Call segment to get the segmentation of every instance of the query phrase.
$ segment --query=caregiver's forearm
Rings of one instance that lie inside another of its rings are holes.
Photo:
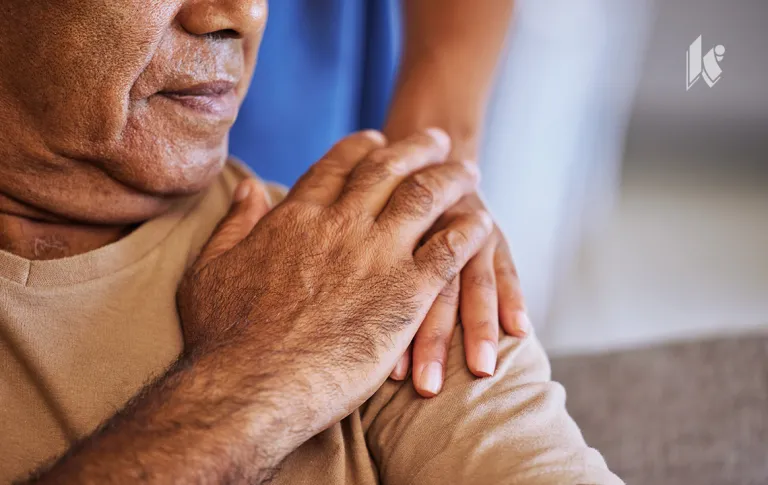
[[[456,156],[473,158],[476,144],[496,66],[512,16],[514,2],[510,0],[402,0],[405,26],[405,46],[396,89],[386,131],[389,136],[398,138],[417,129],[429,126],[438,126],[447,130],[456,144]]]

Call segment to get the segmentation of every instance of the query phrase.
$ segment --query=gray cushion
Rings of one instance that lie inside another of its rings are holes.
[[[768,484],[768,335],[754,335],[685,343],[593,356],[553,358],[553,377],[565,385],[568,392],[568,409],[581,427],[588,442],[602,452],[611,468],[629,484],[677,485]]]

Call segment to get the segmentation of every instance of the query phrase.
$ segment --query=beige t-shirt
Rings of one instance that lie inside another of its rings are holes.
[[[31,261],[0,251],[0,484],[22,477],[36,467],[66,450],[74,440],[87,434],[112,415],[151,378],[162,373],[182,351],[182,336],[175,303],[176,288],[181,276],[228,209],[233,188],[246,174],[231,163],[213,186],[201,196],[182,201],[171,212],[146,223],[120,241],[80,256],[50,261]],[[620,480],[608,471],[600,454],[586,446],[579,430],[566,412],[564,388],[551,381],[547,359],[535,337],[520,340],[508,337],[501,339],[499,369],[493,378],[477,379],[466,370],[460,329],[454,337],[443,393],[430,400],[421,399],[413,390],[411,382],[388,382],[358,411],[300,447],[283,462],[273,484],[410,484],[419,485],[474,484],[621,484]]]

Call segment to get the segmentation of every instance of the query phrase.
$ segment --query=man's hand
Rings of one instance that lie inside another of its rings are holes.
[[[238,188],[233,207],[183,281],[178,291],[178,306],[184,329],[185,354],[169,372],[144,390],[100,430],[78,444],[48,472],[36,478],[43,483],[113,483],[140,480],[146,483],[261,483],[282,459],[305,441],[347,415],[375,392],[392,370],[443,287],[449,283],[486,242],[493,225],[486,211],[471,211],[449,222],[443,229],[425,238],[426,232],[448,208],[476,189],[477,173],[471,164],[444,161],[451,145],[443,132],[432,130],[387,146],[382,135],[373,131],[355,134],[340,142],[300,180],[284,201],[260,220],[266,209],[262,191],[254,180]]]
[[[244,241],[210,262],[204,258],[183,283],[179,293],[179,306],[184,326],[187,350],[201,354],[233,341],[253,346],[253,355],[267,355],[259,365],[293,369],[313,392],[319,417],[317,431],[346,415],[372,394],[389,374],[440,291],[479,248],[491,226],[485,211],[465,211],[419,246],[425,233],[449,207],[476,189],[477,171],[471,163],[443,162],[451,147],[446,134],[435,132],[419,134],[385,148],[383,137],[373,132],[358,133],[340,143],[302,178],[281,204],[265,217]],[[317,399],[333,388],[334,396]]]
[[[476,189],[477,171],[472,164],[444,161],[451,148],[446,134],[433,129],[387,147],[382,136],[374,131],[354,134],[337,145],[299,181],[283,202],[262,220],[243,242],[209,260],[210,247],[220,254],[226,223],[182,284],[179,293],[179,306],[185,333],[186,347],[192,355],[221,351],[223,345],[243,346],[252,357],[244,362],[279,375],[294,375],[293,386],[284,386],[287,397],[298,392],[312,399],[293,398],[304,415],[302,441],[349,414],[374,392],[387,377],[440,291],[479,249],[493,226],[485,210],[467,210],[424,241],[424,235],[447,209]],[[237,370],[247,375],[247,367]]]

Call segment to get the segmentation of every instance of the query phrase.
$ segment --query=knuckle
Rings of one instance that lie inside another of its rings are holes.
[[[515,280],[519,278],[516,268],[513,265],[507,264],[496,265],[495,271],[497,278],[505,278]]]
[[[449,340],[450,336],[448,332],[438,328],[434,328],[421,332],[417,336],[417,340],[416,344],[423,348],[440,351],[443,351],[449,344]],[[432,358],[433,361],[437,357],[438,362],[442,360],[442,355],[440,355]]]
[[[344,174],[345,172],[344,165],[343,161],[338,158],[334,157],[326,157],[317,162],[313,166],[316,173],[323,175],[323,174],[336,175]]]
[[[471,286],[484,291],[496,291],[496,283],[495,279],[494,274],[484,271],[482,272],[470,275],[467,279],[467,281]]]
[[[367,190],[372,186],[376,185],[386,180],[389,176],[389,174],[385,167],[379,164],[371,162],[364,162],[350,184],[352,190]]]
[[[376,168],[388,174],[397,175],[402,175],[406,173],[408,168],[407,155],[409,154],[393,149],[380,149],[371,153],[371,154],[368,158],[368,165],[372,168]]]
[[[429,133],[429,132],[425,130],[416,133],[409,137],[408,141],[412,143],[413,145],[426,148],[432,150],[441,148],[441,144],[438,139],[434,135]]]
[[[406,205],[410,206],[416,215],[426,215],[435,204],[437,197],[434,181],[432,177],[421,171],[407,179],[403,184],[402,190]]]
[[[314,180],[320,177],[322,173],[322,167],[320,166],[321,162],[316,162],[311,165],[305,173],[299,178],[299,183],[307,183],[312,180]]]
[[[437,248],[431,256],[431,262],[435,270],[439,277],[445,280],[450,280],[454,278],[457,272],[457,262],[459,259],[459,246],[456,242],[456,238],[449,233],[441,233],[437,242]]]
[[[468,321],[463,321],[463,325],[467,327],[470,331],[475,332],[480,332],[484,334],[490,334],[490,330],[495,322],[493,322],[489,319],[481,319],[473,320],[475,319]]]
[[[301,220],[311,215],[311,208],[306,204],[300,201],[288,199],[278,207],[273,209],[272,214],[284,220],[294,221],[295,220]],[[268,221],[271,219],[264,219],[264,221]]]
[[[363,202],[354,198],[344,201],[344,204],[333,208],[331,213],[334,224],[338,231],[350,230],[359,227],[367,218],[368,213]]]
[[[458,301],[459,293],[458,285],[450,284],[445,286],[439,294],[438,299],[442,302],[448,304],[454,304]]]
[[[470,240],[466,233],[458,229],[448,229],[443,234],[442,241],[441,241],[445,249],[445,252],[451,256],[451,260],[455,263],[460,257],[464,253],[465,249],[469,244]]]
[[[354,189],[365,190],[385,181],[393,176],[399,175],[406,171],[406,164],[402,157],[392,150],[385,149],[375,151],[368,156],[366,160],[361,163],[356,171],[354,179],[351,183]]]
[[[341,175],[344,171],[340,162],[334,158],[324,158],[311,165],[307,171],[300,179],[298,184],[309,189],[313,189],[324,188],[327,183],[327,177]]]
[[[400,158],[397,152],[393,150],[388,148],[376,150],[371,153],[368,158],[369,165],[376,166],[383,166],[387,167],[391,166],[396,165]]]
[[[455,181],[457,186],[462,188],[463,190],[467,191],[474,187],[478,179],[478,173],[477,169],[466,163],[452,162],[450,168],[453,174],[451,178]]]
[[[394,154],[385,160],[382,164],[383,169],[389,174],[397,176],[401,176],[407,174],[409,165],[407,156],[400,154]]]

